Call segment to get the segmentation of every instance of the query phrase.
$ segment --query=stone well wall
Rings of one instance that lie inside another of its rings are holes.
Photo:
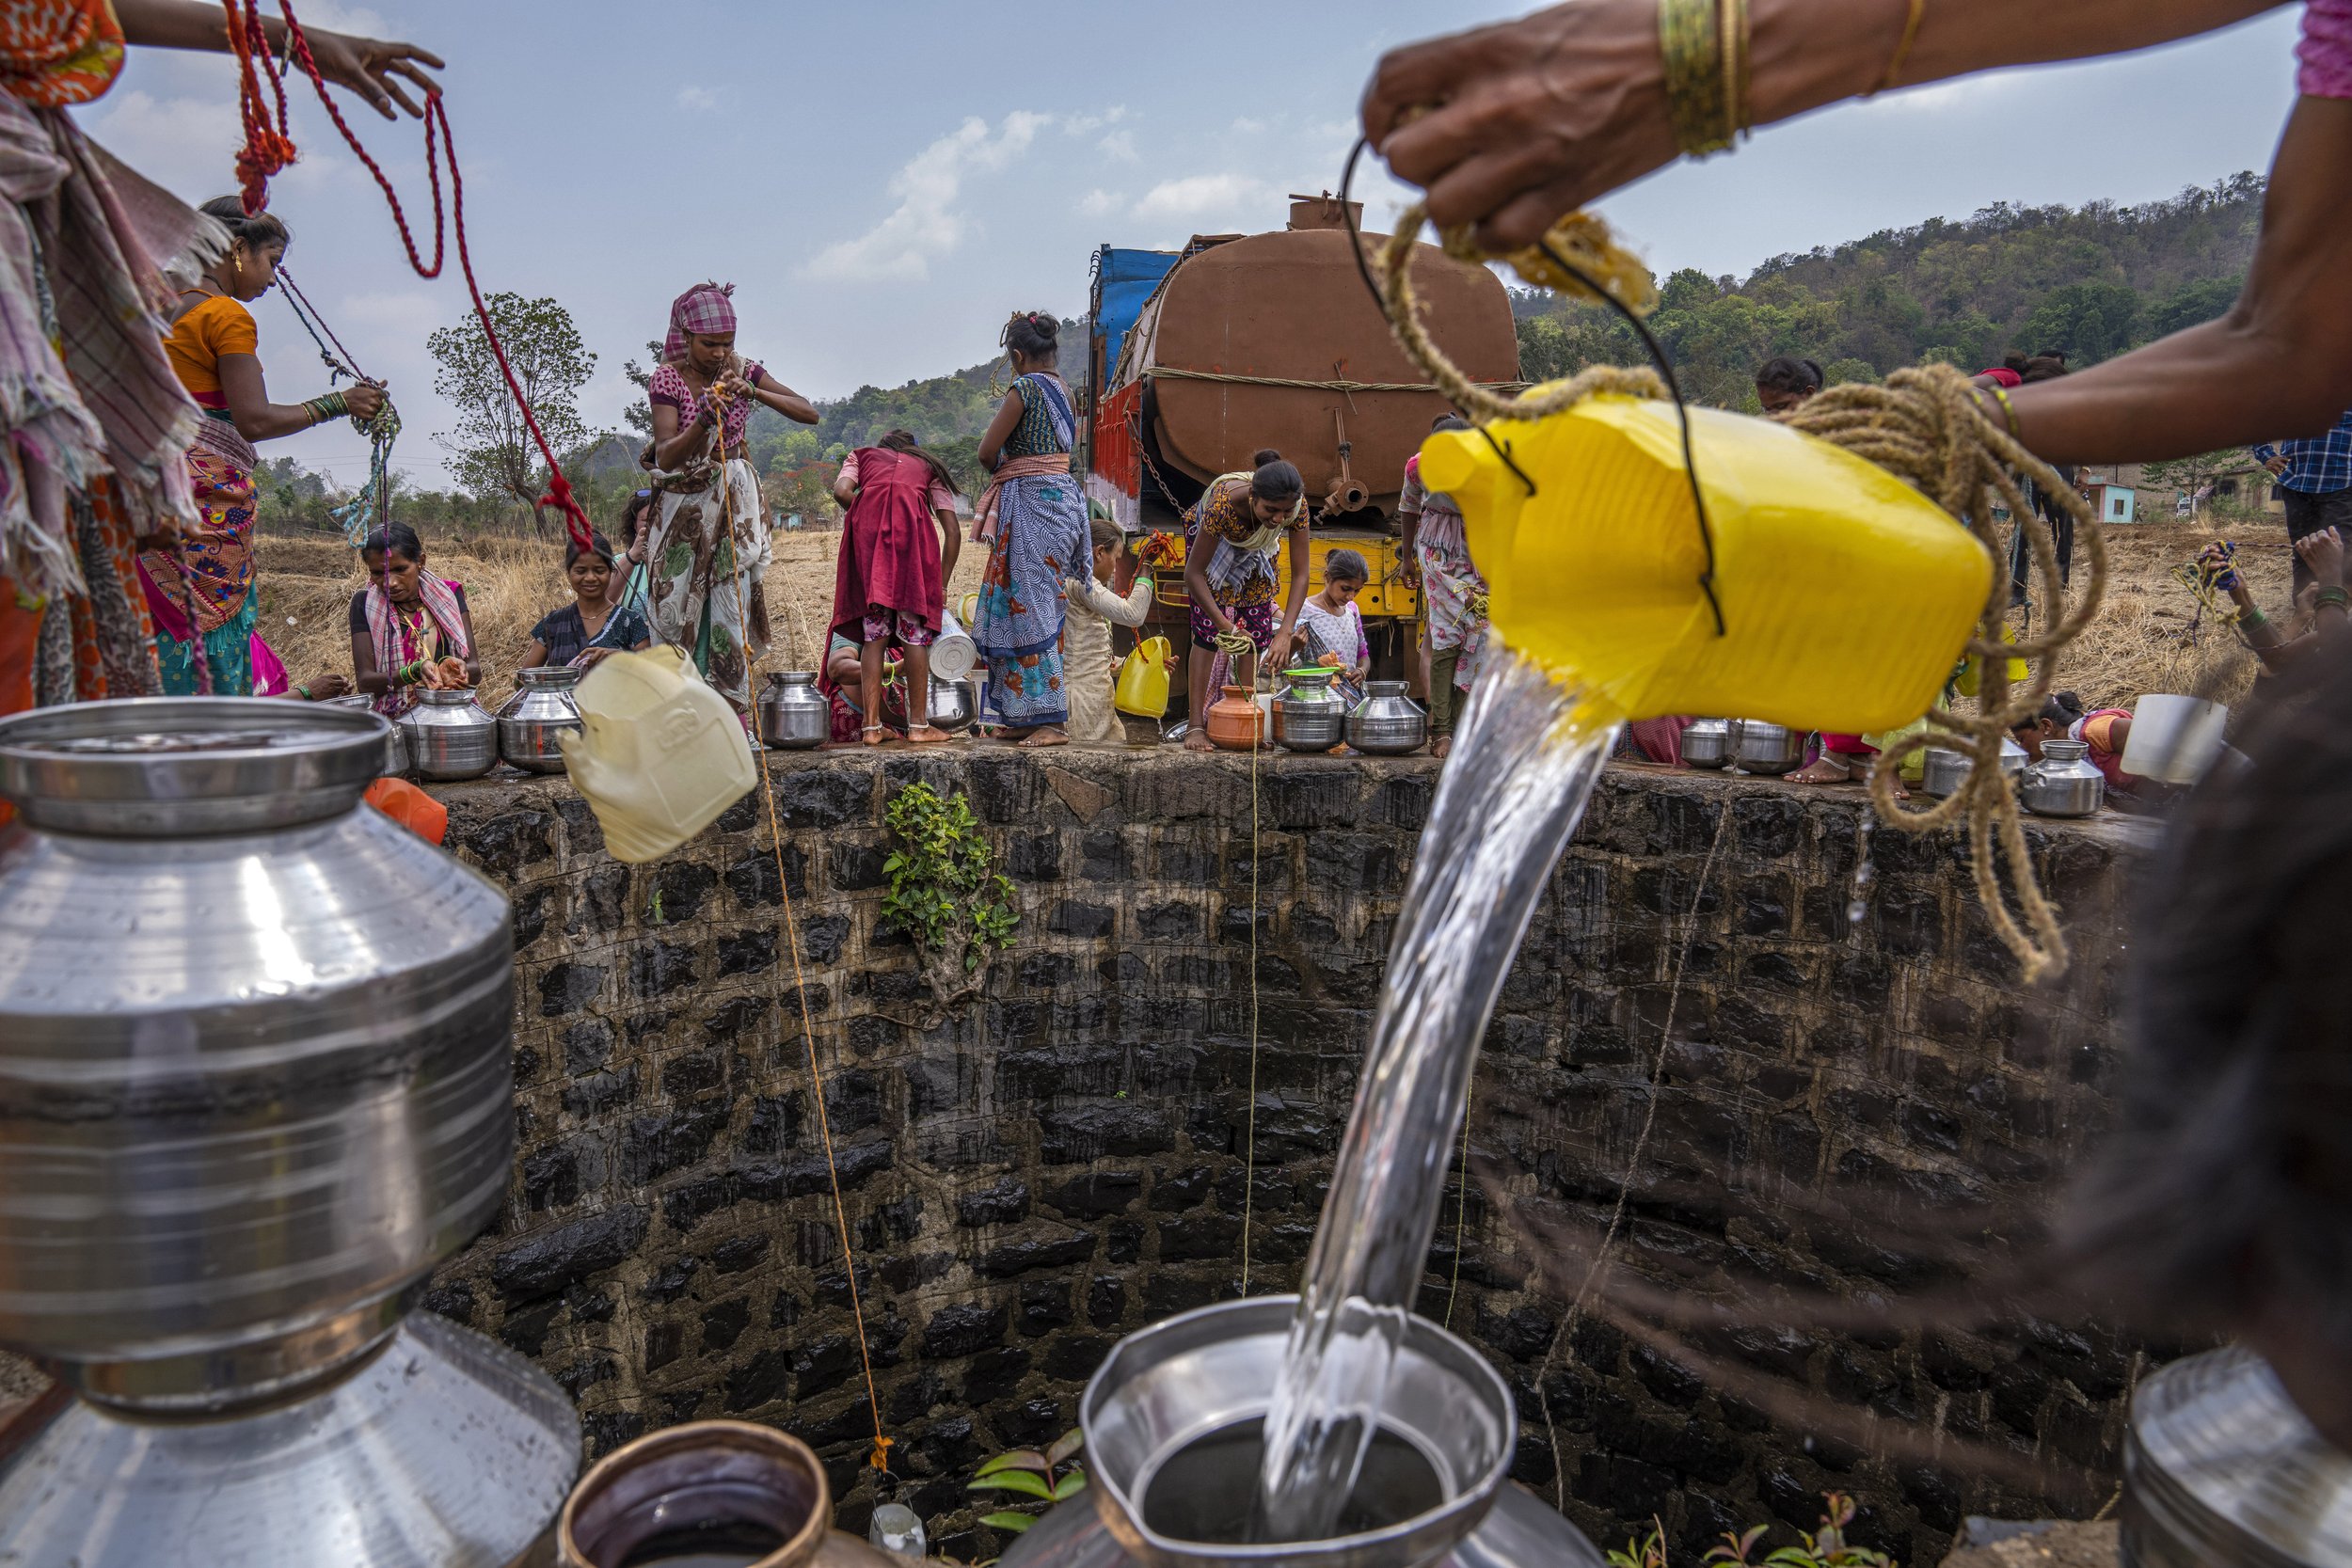
[[[1792,786],[1612,768],[1537,914],[1480,1066],[1472,1149],[1486,1180],[1449,1195],[1422,1307],[1475,1339],[1521,1391],[1520,1477],[1613,1540],[1656,1513],[1692,1551],[1717,1529],[1775,1517],[1810,1527],[1821,1489],[1862,1494],[1866,1539],[1932,1562],[1963,1512],[2059,1513],[2109,1485],[2136,1353],[2094,1329],[2038,1323],[2002,1335],[1922,1331],[1878,1320],[1844,1332],[1784,1327],[1787,1291],[1881,1307],[1951,1273],[1923,1220],[2032,1196],[2096,1128],[2109,1077],[2123,825],[2045,825],[2036,839],[2078,947],[2064,989],[2028,995],[1977,910],[1957,840],[1876,836],[1877,888],[1860,924],[1847,919],[1859,800]],[[1241,758],[962,748],[945,755],[771,757],[788,889],[881,1415],[913,1502],[959,1555],[988,1555],[961,1511],[968,1470],[985,1453],[1054,1436],[1111,1341],[1155,1318],[1237,1292],[1290,1288],[1307,1250],[1367,1037],[1389,938],[1438,776],[1435,764],[1268,758],[1256,778]],[[669,1422],[724,1414],[778,1423],[825,1454],[852,1527],[874,1500],[861,1467],[873,1430],[763,806],[755,794],[684,850],[648,867],[615,863],[567,783],[507,778],[447,787],[452,847],[511,891],[516,906],[518,1167],[501,1224],[435,1277],[428,1304],[538,1358],[580,1402],[595,1451]],[[977,1002],[929,1028],[912,950],[880,925],[886,799],[913,778],[966,791],[1022,895],[1023,924]],[[1587,1313],[1562,1335],[1564,1288],[1535,1275],[1533,1224],[1608,1221],[1624,1188],[1618,1279],[1734,1309],[1697,1363]],[[1896,1451],[1898,1431],[2087,1473],[2072,1491]],[[1781,1409],[1772,1389],[1811,1391],[1814,1406]],[[1245,1154],[1256,1172],[1244,1237]]]

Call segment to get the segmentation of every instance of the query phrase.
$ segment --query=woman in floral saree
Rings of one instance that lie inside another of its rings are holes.
[[[1031,748],[1066,744],[1069,704],[1063,675],[1064,580],[1089,569],[1090,552],[1087,514],[1079,487],[1070,474],[1070,455],[1076,426],[1072,405],[1057,370],[1058,323],[1042,312],[1014,315],[1002,335],[1017,379],[979,444],[978,458],[993,476],[977,507],[975,537],[991,546],[971,635],[988,666],[987,705],[1001,722],[1001,736]]]
[[[755,402],[805,425],[818,421],[813,404],[735,354],[737,323],[729,286],[707,282],[688,291],[673,303],[663,359],[647,385],[653,429],[654,505],[643,555],[650,583],[650,616],[657,639],[691,653],[698,669],[744,715],[751,713],[750,658],[768,640],[763,578],[770,562],[770,538],[755,474],[742,450]]]

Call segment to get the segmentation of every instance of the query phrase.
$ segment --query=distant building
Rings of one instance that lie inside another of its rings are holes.
[[[2106,525],[2130,524],[2137,520],[2137,493],[2134,486],[2118,483],[2090,482],[2083,484],[2083,493],[2090,505],[2094,515]]]

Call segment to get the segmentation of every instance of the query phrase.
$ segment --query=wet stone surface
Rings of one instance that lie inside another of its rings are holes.
[[[507,890],[516,904],[517,1165],[501,1220],[436,1275],[424,1304],[532,1354],[579,1401],[593,1454],[672,1421],[726,1415],[778,1424],[817,1445],[853,1528],[876,1499],[865,1465],[873,1428],[823,1138],[831,1132],[876,1390],[905,1494],[956,1556],[992,1556],[961,1487],[979,1456],[1057,1434],[1112,1340],[1162,1315],[1235,1295],[1294,1286],[1352,1099],[1394,920],[1438,774],[1430,762],[1273,757],[1263,765],[1254,857],[1247,760],[1170,754],[961,749],[941,756],[771,755],[785,876],[755,798],[657,865],[619,866],[565,780],[504,777],[443,787],[452,849]],[[1790,1329],[1802,1299],[1871,1310],[2018,1259],[2019,1231],[1996,1214],[2061,1180],[2101,1122],[2118,1060],[2116,928],[2140,838],[2121,821],[2036,824],[2035,839],[2076,949],[2069,978],[2029,993],[1976,905],[1959,838],[1876,833],[1871,908],[1848,922],[1858,797],[1775,783],[1612,769],[1536,913],[1481,1063],[1470,1148],[1481,1180],[1449,1189],[1420,1307],[1480,1346],[1514,1387],[1523,1420],[1517,1475],[1612,1544],[1658,1514],[1693,1555],[1719,1530],[1772,1519],[1809,1528],[1825,1488],[1864,1498],[1857,1538],[1911,1562],[1938,1560],[1964,1515],[2091,1513],[2112,1491],[2126,1400],[2147,1353],[2091,1324]],[[978,998],[929,1028],[914,950],[881,926],[884,804],[913,777],[967,792],[1018,892],[1023,922]],[[1730,1307],[1746,1320],[1679,1338],[1629,1335],[1590,1311],[1562,1334],[1582,1254],[1624,1195],[1619,1282]],[[2025,1493],[1962,1460],[1937,1466],[1887,1440],[1901,1427],[2048,1467],[2049,1495]],[[821,1129],[782,911],[789,896],[822,1095]]]

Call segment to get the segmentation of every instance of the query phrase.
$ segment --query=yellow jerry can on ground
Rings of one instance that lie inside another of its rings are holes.
[[[1701,579],[1708,561],[1687,478],[1677,410],[1666,403],[1603,394],[1537,422],[1499,421],[1489,429],[1537,487],[1533,497],[1479,432],[1437,433],[1422,446],[1422,473],[1430,489],[1450,493],[1465,514],[1471,554],[1489,585],[1491,622],[1506,641],[1584,688],[1600,721],[1683,714],[1759,719],[1801,729],[1857,734],[1900,729],[1929,710],[1986,605],[1994,568],[1989,553],[1955,518],[1897,477],[1843,450],[1763,419],[1692,408],[1692,440],[1714,546],[1713,590],[1724,618],[1721,635]]]

